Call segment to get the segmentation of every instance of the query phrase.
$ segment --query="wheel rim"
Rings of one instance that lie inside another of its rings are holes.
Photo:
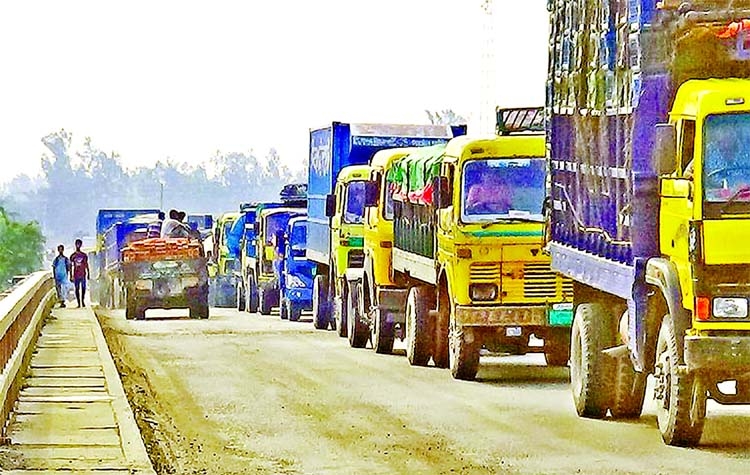
[[[670,358],[668,345],[662,330],[660,333],[657,346],[657,362],[655,366],[655,378],[654,397],[657,408],[657,418],[660,428],[665,427],[668,423],[669,413],[669,409],[671,398],[672,383],[671,379],[672,363]]]

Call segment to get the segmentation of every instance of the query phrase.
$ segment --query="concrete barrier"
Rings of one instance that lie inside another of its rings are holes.
[[[54,281],[50,272],[37,272],[20,281],[16,287],[0,301],[0,420],[2,424],[0,437],[5,438],[8,418],[18,397],[23,375],[35,346],[42,323],[55,301]]]

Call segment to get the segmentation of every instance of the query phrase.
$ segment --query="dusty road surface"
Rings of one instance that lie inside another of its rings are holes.
[[[214,309],[210,320],[187,320],[180,311],[149,311],[147,321],[126,321],[121,310],[99,315],[158,473],[390,474],[573,473],[750,473],[750,408],[709,406],[709,417],[700,449],[677,449],[663,445],[656,429],[653,404],[648,400],[642,419],[632,422],[592,421],[576,417],[567,385],[567,369],[545,368],[542,355],[483,359],[478,382],[455,382],[446,370],[410,367],[402,355],[377,355],[370,350],[354,350],[332,332],[315,331],[309,321],[294,323],[223,309]]]

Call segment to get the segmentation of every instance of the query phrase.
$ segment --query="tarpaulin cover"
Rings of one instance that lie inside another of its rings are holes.
[[[387,179],[392,194],[395,200],[424,204],[432,204],[433,191],[432,186],[432,179],[438,175],[445,150],[445,144],[420,148],[396,161],[388,172]]]

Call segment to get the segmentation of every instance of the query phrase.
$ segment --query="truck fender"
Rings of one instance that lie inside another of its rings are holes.
[[[680,282],[678,276],[678,272],[674,263],[664,258],[653,258],[648,260],[646,267],[645,277],[646,283],[655,287],[660,290],[669,311],[669,315],[672,320],[676,334],[678,338],[678,351],[682,360],[683,345],[682,342],[686,331],[691,327],[691,313],[682,306],[682,294]],[[658,326],[655,329],[658,335]],[[660,319],[660,315],[655,316]]]
[[[450,275],[445,268],[445,266],[441,266],[438,272],[438,276],[436,282],[436,299],[439,292],[441,292],[441,284],[444,280],[446,289],[448,293],[448,300],[453,303],[453,296],[451,292],[452,286],[452,282],[450,278]]]

